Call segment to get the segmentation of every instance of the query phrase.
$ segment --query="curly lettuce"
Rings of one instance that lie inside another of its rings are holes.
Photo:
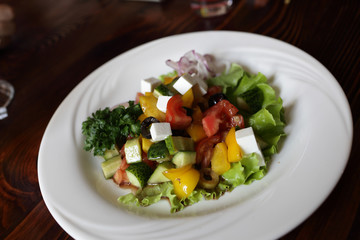
[[[172,182],[165,182],[160,184],[154,185],[149,185],[144,188],[140,190],[135,194],[131,193],[119,197],[118,200],[119,203],[125,205],[148,206],[158,202],[163,198],[168,198],[170,205],[170,212],[172,213],[180,211],[187,206],[189,206],[202,200],[203,196],[202,192],[197,189],[194,190],[188,198],[178,199],[174,192],[174,188]]]
[[[259,167],[259,158],[254,152],[253,154],[245,156],[243,158],[240,162],[232,163],[230,169],[222,175],[219,183],[215,189],[209,190],[197,188],[191,193],[189,197],[181,199],[178,199],[174,192],[174,188],[172,182],[166,182],[155,185],[149,185],[134,194],[132,193],[127,194],[118,198],[118,202],[123,205],[148,206],[158,202],[159,201],[164,198],[168,198],[170,205],[170,212],[172,213],[180,211],[186,207],[194,204],[204,199],[208,200],[213,199],[217,199],[227,191],[231,191],[241,184],[249,184],[254,181],[262,178],[265,174],[266,168],[262,167]]]

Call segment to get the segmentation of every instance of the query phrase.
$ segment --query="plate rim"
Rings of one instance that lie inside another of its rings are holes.
[[[345,100],[347,104],[347,109],[344,110],[350,118],[346,118],[351,132],[351,142],[352,144],[353,132],[353,126],[351,112],[349,104],[343,91],[340,85],[332,75],[320,62],[310,55],[302,50],[288,43],[281,40],[258,34],[253,33],[232,31],[219,30],[217,31],[203,31],[187,33],[178,34],[165,37],[148,42],[131,49],[122,53],[106,62],[100,66],[90,73],[87,77],[82,80],[75,86],[61,103],[56,110],[54,114],[50,120],[47,126],[40,144],[38,159],[38,170],[40,191],[43,196],[44,201],[51,214],[64,230],[67,231],[65,228],[69,229],[69,226],[64,228],[63,225],[65,225],[66,220],[62,219],[61,221],[59,214],[52,204],[48,200],[43,186],[43,176],[39,173],[42,171],[40,162],[41,162],[42,151],[44,151],[43,146],[43,142],[45,138],[45,134],[49,131],[48,129],[53,120],[59,114],[58,111],[64,104],[70,95],[77,89],[81,88],[81,87],[89,77],[99,72],[108,65],[114,63],[118,57],[131,53],[134,53],[143,49],[147,47],[161,43],[163,41],[167,41],[167,39],[174,39],[185,36],[190,36],[206,34],[237,34],[245,36],[251,36],[258,38],[268,39],[271,41],[277,41],[278,43],[287,45],[289,47],[314,60],[324,69],[332,76],[332,84],[335,84]],[[310,211],[306,217],[297,222],[295,226],[292,226],[292,228],[282,232],[274,233],[278,238],[292,229],[302,222],[307,218],[323,203],[333,190],[337,184],[333,184],[332,189],[328,193],[318,205],[314,206],[314,209]],[[348,147],[346,160],[342,167],[341,173],[335,182],[337,183],[342,175],[342,174],[345,169],[350,153],[351,147],[351,143]],[[75,230],[70,230],[68,233],[73,236]]]

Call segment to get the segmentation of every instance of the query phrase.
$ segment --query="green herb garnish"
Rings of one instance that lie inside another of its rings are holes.
[[[119,106],[112,110],[108,108],[98,110],[89,117],[82,124],[82,132],[86,139],[84,149],[87,151],[93,151],[94,156],[103,156],[106,150],[114,149],[116,144],[120,148],[124,143],[129,135],[133,137],[139,135],[141,131],[140,122],[137,118],[143,113],[139,104],[134,104],[134,101],[129,101],[129,105],[126,109],[124,106]]]

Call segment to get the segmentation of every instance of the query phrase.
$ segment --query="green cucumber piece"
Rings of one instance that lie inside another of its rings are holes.
[[[158,98],[160,96],[173,96],[174,94],[170,89],[163,84],[161,84],[155,88],[153,92],[153,95]]]
[[[166,146],[170,154],[173,155],[179,151],[194,151],[194,141],[190,138],[189,137],[175,136],[169,135],[165,140]]]
[[[163,175],[163,172],[166,170],[173,168],[175,168],[175,166],[172,162],[168,161],[167,161],[159,164],[152,174],[150,178],[149,178],[147,183],[150,184],[156,184],[164,182],[170,181],[168,178]]]
[[[194,151],[180,151],[176,153],[173,158],[172,161],[176,166],[176,168],[180,168],[186,165],[191,164],[195,164],[196,162],[196,152]]]
[[[105,178],[108,179],[112,177],[118,169],[120,167],[122,159],[121,159],[120,155],[118,155],[114,157],[101,163],[101,167]]]
[[[146,163],[142,162],[140,162],[136,163],[130,164],[126,170],[127,176],[131,184],[139,188],[143,188],[146,184],[153,172],[152,170]]]
[[[151,145],[148,151],[147,156],[149,160],[161,162],[164,161],[168,161],[172,158],[171,157],[167,148],[166,145],[165,141],[160,141]]]
[[[125,152],[126,160],[128,164],[130,164],[140,162],[142,161],[142,150],[140,142],[140,137],[135,137],[137,138],[130,139],[126,141],[124,150]]]
[[[106,160],[108,160],[114,157],[119,155],[119,151],[115,148],[116,149],[109,150],[109,149],[105,151],[103,158]]]
[[[178,76],[176,79],[175,79],[170,83],[165,85],[170,91],[174,93],[174,95],[176,94],[180,94],[173,86],[179,78]]]

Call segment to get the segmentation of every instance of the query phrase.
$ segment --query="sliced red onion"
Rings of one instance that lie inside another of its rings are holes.
[[[195,50],[191,50],[183,55],[179,61],[167,60],[166,63],[167,65],[177,71],[179,75],[183,75],[183,74],[187,73],[193,76],[195,75],[201,79],[205,80],[211,77],[216,76],[217,72],[217,68],[215,62],[215,58],[211,55],[208,54],[204,55],[198,54]]]

